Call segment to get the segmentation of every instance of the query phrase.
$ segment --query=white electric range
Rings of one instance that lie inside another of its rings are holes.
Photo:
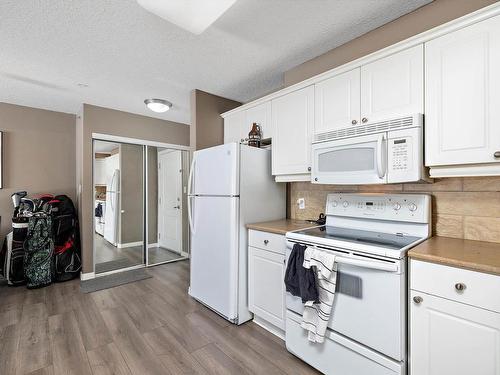
[[[322,372],[337,375],[400,375],[406,373],[407,351],[407,304],[406,300],[407,280],[407,270],[406,251],[431,236],[431,202],[429,194],[349,194],[337,193],[328,195],[326,207],[326,225],[309,229],[287,233],[287,259],[295,242],[337,254],[337,283],[335,299],[325,342],[321,344],[308,342],[306,331],[300,327],[303,306],[300,299],[287,293],[286,300],[287,311],[286,334],[286,345],[288,350]]]

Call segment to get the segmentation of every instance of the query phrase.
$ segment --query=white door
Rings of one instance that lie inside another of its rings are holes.
[[[462,164],[487,163],[500,160],[494,157],[495,152],[500,151],[500,15],[430,41],[425,45],[426,89],[426,165],[431,166]]]
[[[298,90],[273,100],[272,101],[272,136],[273,140],[272,161],[272,171],[273,175],[285,175],[310,174],[311,158],[311,149],[312,133],[314,125],[314,86],[308,86],[308,87]]]
[[[235,319],[237,314],[238,266],[238,207],[239,197],[200,197],[188,197],[191,201],[190,225],[191,229],[190,295],[230,319]]]
[[[361,113],[362,123],[375,122],[424,112],[424,85],[423,46],[419,45],[402,51],[361,67]]]
[[[224,143],[237,142],[243,142],[242,135],[242,130],[245,124],[245,111],[239,111],[229,115],[224,118]]]
[[[180,254],[182,250],[182,170],[181,151],[173,150],[175,151],[164,151],[158,153],[158,243],[160,247],[169,249]]]
[[[195,195],[218,196],[235,196],[239,194],[239,143],[229,143],[226,144],[197,151],[193,154],[192,172],[190,176],[189,187],[189,195]]]
[[[314,134],[322,133],[357,125],[360,121],[360,69],[359,68],[336,76],[315,85],[315,121]]]
[[[255,314],[281,329],[285,329],[286,310],[285,305],[284,264],[285,255],[252,247],[249,247],[249,261],[248,270],[249,310]]]
[[[261,129],[263,139],[271,137],[270,125],[271,121],[271,102],[269,101],[264,103],[260,104],[245,111],[246,123],[245,133],[245,138],[248,138],[248,134],[252,127],[253,123],[259,124]]]
[[[442,375],[446,374],[461,375],[500,375],[500,314],[412,290],[410,304],[410,364],[411,374],[418,375]],[[416,297],[421,298],[421,302],[417,303],[412,300]]]

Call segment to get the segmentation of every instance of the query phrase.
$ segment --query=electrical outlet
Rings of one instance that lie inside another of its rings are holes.
[[[297,204],[299,209],[305,209],[305,198],[301,198],[297,199]]]

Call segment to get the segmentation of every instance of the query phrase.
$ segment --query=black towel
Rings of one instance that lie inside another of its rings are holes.
[[[312,268],[308,269],[304,268],[303,266],[305,246],[299,244],[295,244],[289,257],[284,281],[286,286],[286,291],[297,297],[301,297],[303,303],[310,301],[314,301],[314,303],[319,303],[315,272]]]

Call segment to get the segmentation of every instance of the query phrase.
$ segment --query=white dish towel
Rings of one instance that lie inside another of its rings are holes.
[[[335,261],[335,255],[313,247],[307,247],[304,253],[304,258],[303,267],[308,268],[315,266],[316,270],[318,292],[320,304],[315,304],[313,300],[306,302],[302,320],[301,327],[308,331],[308,338],[310,342],[323,343],[326,331],[331,314],[335,295],[337,268]]]

